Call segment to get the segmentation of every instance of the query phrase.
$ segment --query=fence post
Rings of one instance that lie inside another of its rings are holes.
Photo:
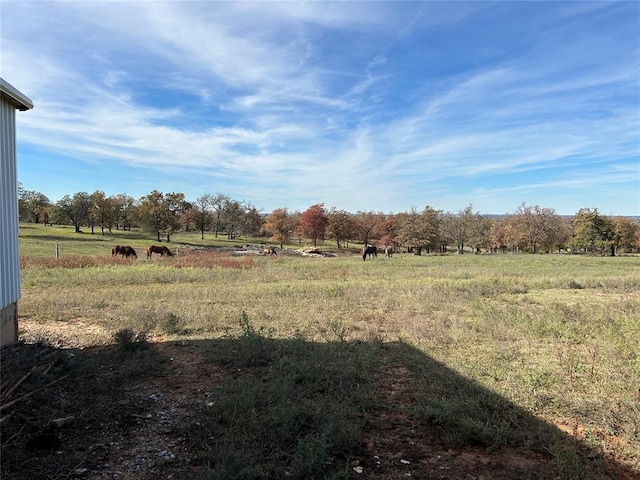
[[[59,259],[59,245],[57,242],[55,245],[55,258],[58,259]]]

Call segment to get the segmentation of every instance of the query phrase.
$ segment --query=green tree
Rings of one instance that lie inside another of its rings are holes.
[[[41,221],[45,224],[49,222],[49,213],[52,205],[47,196],[39,192],[25,190],[20,188],[18,192],[19,197],[18,199],[19,217],[21,221],[29,221],[35,223],[40,223]]]
[[[165,213],[166,217],[165,221],[166,225],[165,229],[166,241],[170,243],[170,236],[175,232],[180,230],[181,226],[181,218],[186,212],[192,208],[192,206],[189,202],[185,201],[185,197],[183,193],[170,192],[166,194],[164,198]]]
[[[132,197],[123,193],[111,197],[114,207],[115,216],[114,223],[116,229],[122,228],[130,231],[135,221],[137,214],[137,210],[138,202]]]
[[[104,235],[104,231],[106,227],[111,232],[112,228],[115,223],[117,214],[116,205],[113,197],[106,197],[105,193],[101,191],[97,191],[90,195],[91,205],[89,211],[89,221],[92,235],[94,232],[94,226],[99,225],[101,229],[101,235]]]
[[[166,206],[164,193],[154,190],[147,195],[140,198],[139,205],[137,212],[137,217],[141,226],[156,235],[157,242],[161,242],[160,234],[167,230],[169,226],[168,221],[168,212]]]
[[[573,247],[591,252],[598,251],[602,252],[608,248],[612,256],[615,256],[616,232],[614,223],[611,218],[600,214],[597,209],[581,208],[575,215],[573,219],[573,238],[571,243]]]
[[[625,252],[629,253],[638,247],[638,237],[640,234],[640,225],[627,217],[614,217],[615,238],[614,236],[616,252],[620,247]]]
[[[66,195],[56,203],[56,205],[62,217],[73,225],[76,233],[81,233],[81,225],[87,225],[89,220],[89,213],[92,202],[90,195],[86,192],[78,192],[72,196]]]

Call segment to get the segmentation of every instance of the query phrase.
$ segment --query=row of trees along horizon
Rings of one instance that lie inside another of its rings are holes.
[[[313,205],[303,212],[290,212],[287,207],[277,208],[267,215],[249,203],[235,200],[224,194],[204,194],[193,202],[187,201],[182,193],[163,193],[155,190],[137,200],[126,194],[107,196],[102,191],[74,193],[52,203],[43,193],[26,190],[19,184],[19,218],[21,222],[73,225],[78,233],[84,227],[104,235],[106,231],[140,228],[154,235],[158,241],[171,241],[171,235],[177,232],[199,232],[203,241],[206,233],[234,238],[239,237],[263,238],[281,245],[308,240],[314,244],[328,240],[335,242],[338,248],[349,248],[350,243],[393,247],[397,250],[406,249],[417,254],[453,251],[460,253],[468,251],[551,253],[564,251],[609,254],[640,252],[640,222],[635,218],[602,215],[597,208],[582,208],[572,216],[559,216],[554,209],[527,205],[523,202],[515,211],[500,216],[475,213],[471,204],[456,212],[444,212],[427,206],[422,210],[412,207],[409,212],[385,213],[369,211],[352,213],[332,207],[327,209],[323,203]]]

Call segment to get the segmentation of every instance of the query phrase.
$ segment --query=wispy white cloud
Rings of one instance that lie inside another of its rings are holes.
[[[32,98],[37,108],[19,117],[21,141],[47,152],[80,162],[113,162],[172,175],[162,181],[181,178],[225,178],[238,191],[273,208],[285,189],[292,208],[302,208],[312,198],[347,209],[396,210],[438,201],[454,202],[456,188],[481,195],[486,202],[514,190],[547,193],[553,185],[569,185],[568,180],[588,182],[589,173],[579,180],[574,171],[581,165],[600,165],[600,183],[618,183],[638,170],[624,168],[640,158],[637,132],[640,127],[639,48],[633,37],[633,19],[640,19],[640,9],[621,5],[601,6],[564,4],[537,10],[531,5],[473,2],[468,4],[357,2],[350,3],[140,2],[14,2],[2,4],[3,76]],[[499,187],[500,175],[507,181],[548,171],[549,181]],[[200,194],[212,189],[213,182],[189,187]],[[597,25],[603,14],[616,14],[608,25]],[[472,35],[476,44],[466,43],[458,28]],[[482,185],[476,188],[456,183],[461,179]],[[131,190],[149,186],[130,179]],[[517,27],[524,12],[533,18]],[[470,202],[466,200],[447,209],[454,210]]]

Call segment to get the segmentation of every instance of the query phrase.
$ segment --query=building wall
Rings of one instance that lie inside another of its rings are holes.
[[[2,320],[1,345],[14,342],[17,338],[17,314],[16,303],[20,296],[20,276],[18,242],[18,212],[17,189],[16,136],[15,118],[17,107],[3,96],[0,102],[0,228],[0,316]],[[7,331],[5,336],[5,327]]]

